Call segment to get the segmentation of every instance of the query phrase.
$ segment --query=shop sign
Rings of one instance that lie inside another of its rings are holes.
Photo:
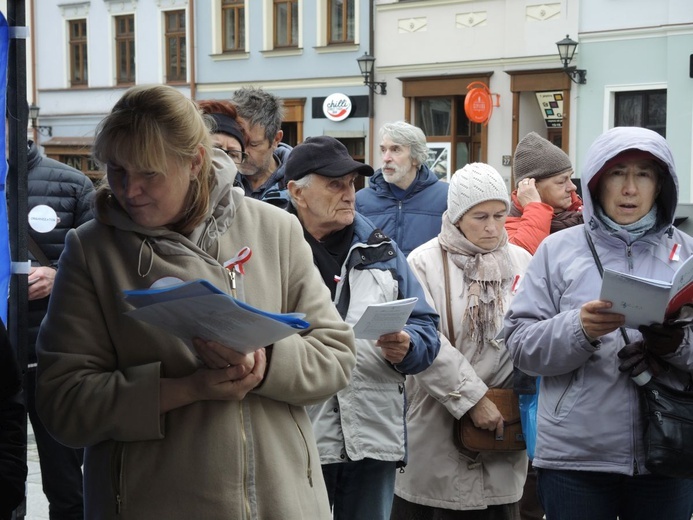
[[[335,93],[328,96],[323,103],[323,113],[329,120],[337,122],[344,120],[350,115],[352,108],[352,104],[349,97],[340,93]]]

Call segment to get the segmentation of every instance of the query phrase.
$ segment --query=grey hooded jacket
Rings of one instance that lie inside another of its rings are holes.
[[[680,263],[693,254],[693,239],[672,227],[679,189],[673,159],[665,140],[654,132],[640,128],[620,127],[608,131],[596,140],[588,152],[581,179],[584,197],[584,224],[551,235],[542,243],[531,261],[522,284],[506,315],[505,322],[506,345],[517,367],[528,373],[542,376],[538,412],[538,432],[534,467],[618,473],[629,475],[648,472],[644,467],[643,425],[636,386],[625,373],[619,373],[617,353],[625,344],[618,330],[601,337],[601,345],[593,346],[582,332],[579,315],[581,306],[588,301],[599,299],[601,280],[585,236],[585,227],[589,232],[604,268],[670,282]],[[629,244],[627,233],[609,231],[595,215],[595,203],[588,184],[609,159],[628,149],[644,150],[654,155],[666,168],[657,202],[659,212],[657,228]],[[686,385],[693,370],[693,336],[689,327],[682,345],[666,358],[672,369],[662,376],[662,380],[679,389]],[[677,243],[681,245],[679,261],[669,260],[671,249]],[[642,338],[637,330],[627,329],[631,342]]]

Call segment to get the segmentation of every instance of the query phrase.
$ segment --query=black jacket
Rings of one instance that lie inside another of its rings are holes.
[[[0,320],[0,520],[9,519],[12,511],[19,505],[24,497],[27,468],[25,457],[26,445],[26,418],[21,390],[21,376],[14,352],[10,345],[4,324]]]
[[[29,236],[33,239],[49,260],[52,266],[57,268],[58,260],[63,250],[67,232],[92,219],[91,203],[94,192],[93,183],[85,174],[65,164],[43,156],[34,142],[29,141],[28,160],[28,211],[39,205],[46,205],[52,208],[60,219],[55,228],[47,233],[40,233],[29,227]],[[28,355],[30,364],[35,362],[35,344],[39,326],[46,312],[49,298],[29,302],[28,327]],[[30,254],[32,265],[39,265],[38,261]]]

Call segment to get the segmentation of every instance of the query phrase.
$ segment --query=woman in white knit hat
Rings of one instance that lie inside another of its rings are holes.
[[[502,327],[503,315],[531,257],[525,250],[509,243],[504,226],[510,205],[507,188],[499,173],[486,163],[472,163],[457,171],[451,181],[448,196],[448,210],[444,213],[441,234],[409,253],[408,262],[421,282],[429,302],[441,315],[441,350],[433,364],[425,371],[407,379],[409,463],[397,477],[392,520],[446,519],[513,520],[519,518],[518,502],[521,496],[526,473],[527,460],[525,452],[483,452],[478,455],[459,450],[453,440],[453,423],[467,413],[477,427],[498,432],[504,419],[497,408],[485,395],[490,387],[512,387],[512,362],[502,344],[495,340]],[[446,292],[446,269],[449,287]]]

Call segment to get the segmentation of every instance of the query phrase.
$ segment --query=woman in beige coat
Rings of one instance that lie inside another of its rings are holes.
[[[316,269],[298,220],[267,204],[244,198],[241,192],[231,188],[236,167],[223,152],[213,152],[208,130],[195,105],[172,87],[135,87],[126,92],[97,130],[94,155],[107,169],[108,185],[96,195],[93,221],[68,234],[48,312],[38,339],[39,370],[37,408],[50,433],[68,446],[85,446],[85,518],[93,519],[330,519],[329,507],[311,424],[303,406],[320,402],[345,387],[355,362],[352,331],[342,322]],[[125,315],[132,307],[123,300],[123,289],[146,289],[166,277],[186,281],[203,278],[230,294],[235,280],[222,264],[247,245],[253,254],[235,278],[236,289],[249,304],[271,312],[302,312],[312,327],[245,356],[216,343],[195,339],[195,353],[175,336]]]
[[[525,451],[506,453],[481,452],[478,456],[458,450],[453,440],[453,422],[467,413],[477,427],[498,431],[504,418],[485,394],[490,387],[511,388],[512,363],[501,342],[495,340],[502,327],[502,320],[512,292],[531,257],[525,250],[508,243],[504,223],[509,209],[509,198],[504,181],[494,169],[486,164],[475,163],[458,170],[452,178],[448,195],[448,206],[439,236],[414,250],[408,257],[408,262],[421,282],[429,302],[441,315],[441,350],[433,364],[425,371],[407,379],[407,395],[411,396],[407,413],[410,453],[407,467],[397,476],[392,520],[511,520],[519,518],[518,504],[525,479],[527,461]],[[446,296],[443,261],[448,267],[450,287],[450,302]],[[454,323],[450,324],[446,318],[449,305]]]

